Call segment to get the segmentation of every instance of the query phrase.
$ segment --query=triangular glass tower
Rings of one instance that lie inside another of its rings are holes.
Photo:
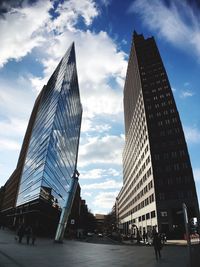
[[[47,84],[42,90],[36,101],[34,108],[34,116],[31,116],[26,134],[26,139],[23,144],[18,163],[20,166],[20,160],[23,159],[23,166],[19,180],[19,187],[16,202],[15,219],[17,223],[22,222],[34,224],[43,228],[54,225],[54,231],[62,209],[66,205],[66,201],[76,170],[80,132],[82,113],[82,106],[80,100],[79,90],[76,66],[74,42],[68,50],[60,62]],[[51,224],[51,219],[55,222]]]

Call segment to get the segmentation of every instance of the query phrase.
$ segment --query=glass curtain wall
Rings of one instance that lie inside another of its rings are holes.
[[[17,202],[18,206],[36,199],[41,198],[57,208],[62,208],[65,202],[66,194],[73,175],[76,168],[80,131],[82,112],[82,108],[80,99],[76,66],[74,44],[72,44],[59,64],[47,84],[42,91],[42,98],[33,129],[21,178]]]

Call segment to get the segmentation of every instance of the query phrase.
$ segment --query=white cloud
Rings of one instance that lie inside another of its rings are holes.
[[[9,59],[13,59],[18,60],[30,53],[33,48],[41,45],[45,40],[44,36],[45,24],[49,18],[49,14],[48,12],[52,5],[52,2],[48,1],[43,1],[41,0],[30,6],[25,5],[21,8],[12,9],[7,13],[4,14],[4,17],[0,17],[0,25],[1,47],[0,62],[0,66],[3,66]]]
[[[111,175],[115,177],[119,176],[122,174],[120,172],[115,169],[111,168],[109,168],[107,172],[108,177],[110,175]]]
[[[56,11],[60,14],[58,16],[55,20],[54,18],[52,25],[53,29],[55,29],[59,32],[62,32],[66,30],[75,31],[75,26],[80,18],[81,16],[88,27],[92,22],[92,21],[98,14],[98,10],[93,0],[67,0],[69,1],[64,1],[64,3],[59,5]]]
[[[82,171],[80,177],[81,181],[83,179],[92,179],[90,180],[102,178],[104,171],[103,169],[92,169],[88,171]]]
[[[107,180],[107,181],[100,183],[88,184],[84,184],[81,186],[82,190],[90,190],[99,189],[97,190],[101,189],[105,190],[110,189],[120,189],[122,186],[122,182],[118,182],[114,180]]]
[[[187,142],[192,143],[200,143],[200,130],[198,128],[194,127],[192,127],[184,126],[183,129],[184,127],[184,131]]]
[[[91,197],[92,195],[92,193],[90,192],[83,192],[82,195],[87,197]]]
[[[186,87],[187,87],[191,84],[189,82],[185,82],[184,85]]]
[[[113,207],[115,203],[115,200],[119,192],[117,191],[113,192],[102,192],[98,194],[95,198],[94,202],[95,208],[100,210],[104,209],[102,210],[106,210],[108,211],[112,209],[112,205]]]
[[[1,137],[0,142],[0,149],[1,151],[5,150],[9,150],[18,151],[20,150],[20,144],[16,141],[9,139],[2,139]]]
[[[107,132],[111,129],[111,125],[110,125],[106,123],[100,123],[102,124],[95,123],[94,119],[96,118],[90,119],[84,117],[82,120],[81,129],[82,134],[84,132],[93,132],[100,133]]]
[[[127,65],[126,56],[124,52],[118,50],[116,43],[110,38],[106,32],[101,31],[96,33],[89,30],[84,31],[78,28],[77,23],[80,17],[82,17],[87,25],[98,15],[98,11],[93,1],[92,0],[76,1],[75,0],[66,2],[58,8],[59,14],[57,18],[53,21],[49,20],[44,32],[48,29],[49,33],[45,35],[46,41],[40,47],[40,63],[44,66],[43,76],[39,77],[29,77],[33,87],[38,91],[47,81],[70,44],[75,41],[78,75],[80,88],[81,98],[83,106],[85,118],[92,118],[96,115],[109,115],[122,113],[123,109],[122,100],[122,89]],[[59,34],[55,35],[54,33],[59,29]],[[86,6],[85,11],[82,10],[82,6]],[[72,16],[66,16],[70,13]]]
[[[33,106],[36,95],[34,94],[26,76],[21,76],[21,78],[14,80],[10,76],[8,80],[0,79],[1,88],[0,89],[0,101],[1,105],[0,112],[0,147],[1,153],[0,162],[5,166],[1,171],[1,183],[3,184],[9,176],[13,171],[16,165],[20,149],[25,131],[28,124],[29,117]],[[5,158],[7,159],[5,162]]]
[[[200,45],[199,47],[200,39],[200,21],[199,16],[194,7],[188,3],[184,0],[170,1],[169,5],[165,5],[165,1],[156,0],[152,1],[148,0],[135,0],[128,11],[140,14],[143,21],[150,29],[158,32],[158,34],[166,39],[174,45],[194,53],[200,58]],[[190,23],[187,22],[190,21]]]
[[[93,33],[89,31],[84,32],[84,31],[75,32],[65,31],[64,33],[54,37],[54,41],[49,40],[48,48],[45,49],[46,57],[40,61],[44,67],[44,77],[34,77],[30,79],[34,87],[35,86],[41,88],[50,76],[57,65],[60,58],[66,52],[67,46],[73,41],[75,41],[78,74],[82,105],[83,103],[84,115],[85,118],[92,118],[96,115],[107,115],[117,114],[123,111],[122,98],[122,89],[127,63],[125,59],[125,53],[118,51],[117,46],[109,36],[105,32]]]
[[[92,137],[88,139],[88,140],[85,144],[81,144],[79,150],[79,155],[78,164],[80,167],[85,166],[89,164],[96,163],[114,164],[121,165],[122,163],[122,149],[124,145],[124,137],[122,136],[106,136],[102,137]]]
[[[27,119],[29,114],[31,111],[33,106],[34,100],[36,97],[35,93],[33,92],[29,82],[28,81],[28,77],[24,77],[23,79],[17,80],[9,80],[0,79],[1,88],[0,89],[0,99],[1,107],[0,112],[3,112],[5,116],[10,118],[10,120],[14,120],[16,117],[23,119]],[[17,115],[16,113],[17,110]]]
[[[107,169],[96,168],[98,169],[91,169],[87,171],[82,171],[80,170],[81,175],[80,176],[80,180],[85,179],[91,179],[91,180],[95,179],[99,179],[107,177],[116,177],[120,175],[120,172],[115,169],[111,168]]]
[[[182,91],[180,95],[181,98],[186,98],[194,96],[194,93],[192,91],[186,90],[188,91]]]
[[[192,170],[194,171],[193,172],[195,181],[199,183],[200,181],[200,168],[196,168]]]
[[[25,131],[27,126],[27,122],[26,120],[22,120],[18,118],[12,117],[10,120],[0,121],[0,137],[3,136],[8,136],[12,137],[21,136],[23,135]]]

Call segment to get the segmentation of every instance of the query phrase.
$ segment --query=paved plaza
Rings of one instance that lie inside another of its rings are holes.
[[[142,246],[123,244],[120,245],[116,243],[110,244],[97,244],[72,240],[67,240],[62,244],[55,244],[52,239],[38,238],[35,246],[26,245],[25,240],[22,244],[18,244],[14,237],[14,233],[6,230],[0,230],[0,267],[76,267],[108,267],[112,266],[119,267],[142,267],[146,266],[151,267],[157,267],[161,266],[166,267],[187,267],[187,247],[178,245],[166,245],[162,251],[162,259],[156,262],[153,247]],[[197,263],[195,267],[200,265]]]

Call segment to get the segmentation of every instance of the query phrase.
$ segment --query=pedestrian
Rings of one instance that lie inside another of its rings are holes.
[[[22,225],[21,223],[17,231],[18,238],[18,242],[21,243],[24,235],[25,234],[25,230],[23,222]]]
[[[35,244],[36,236],[35,232],[35,228],[33,227],[32,226],[32,231],[31,235],[32,243],[33,247]]]
[[[143,232],[143,240],[144,244],[146,244],[147,238],[147,234],[145,230]]]
[[[137,244],[140,244],[141,236],[139,230],[137,228],[137,237],[136,235],[137,240]]]
[[[163,233],[161,235],[161,239],[163,246],[165,244],[166,240],[167,240],[166,235],[167,234]]]
[[[27,244],[28,246],[30,239],[31,236],[32,238],[32,228],[30,225],[26,227],[25,231]]]
[[[161,239],[158,233],[156,231],[153,236],[153,244],[155,252],[156,260],[158,260],[158,257],[161,258],[161,252],[160,252],[162,248]]]

